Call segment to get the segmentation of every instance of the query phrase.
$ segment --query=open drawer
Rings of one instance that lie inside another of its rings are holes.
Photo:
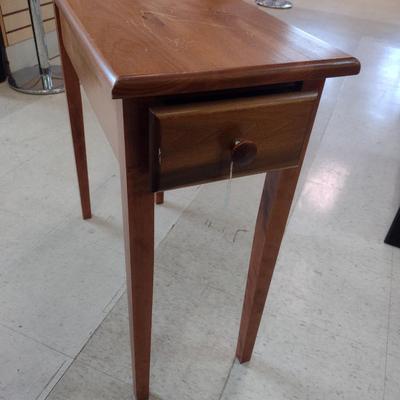
[[[230,174],[230,166],[233,159],[233,176],[240,176],[263,172],[270,170],[296,166],[299,161],[304,142],[308,138],[311,121],[318,97],[318,92],[295,92],[283,94],[266,95],[211,101],[202,101],[185,104],[158,106],[150,109],[150,164],[152,179],[152,189],[156,191],[169,189],[182,186],[228,178]]]

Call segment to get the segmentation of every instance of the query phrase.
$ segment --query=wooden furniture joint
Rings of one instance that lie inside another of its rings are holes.
[[[115,0],[111,2],[100,0],[55,0],[57,22],[81,200],[83,218],[90,218],[91,214],[80,86],[83,86],[119,162],[120,168],[131,340],[134,393],[138,400],[149,399],[149,390],[154,254],[154,201],[161,204],[164,190],[228,178],[232,161],[234,177],[267,172],[256,224],[236,353],[240,363],[250,360],[259,325],[293,197],[324,84],[325,78],[357,74],[361,68],[358,60],[299,30],[278,20],[243,0],[134,0]]]

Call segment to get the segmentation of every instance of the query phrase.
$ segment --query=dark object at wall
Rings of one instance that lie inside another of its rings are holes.
[[[385,239],[385,243],[400,248],[400,208]]]
[[[6,79],[8,75],[9,69],[8,61],[7,57],[4,43],[3,38],[1,32],[0,33],[0,82],[4,82]]]

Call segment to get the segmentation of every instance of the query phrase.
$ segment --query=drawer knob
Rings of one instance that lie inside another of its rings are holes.
[[[231,154],[233,165],[243,167],[251,164],[255,160],[257,153],[257,146],[254,142],[244,139],[236,139],[232,148],[232,156]]]

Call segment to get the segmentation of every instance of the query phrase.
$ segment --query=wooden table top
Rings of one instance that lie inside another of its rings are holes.
[[[336,49],[322,41],[261,11],[255,6],[239,0],[55,0],[62,14],[77,36],[78,40],[93,62],[93,67],[98,68],[108,81],[114,98],[157,95],[260,85],[281,82],[356,74],[360,68],[358,60]]]

